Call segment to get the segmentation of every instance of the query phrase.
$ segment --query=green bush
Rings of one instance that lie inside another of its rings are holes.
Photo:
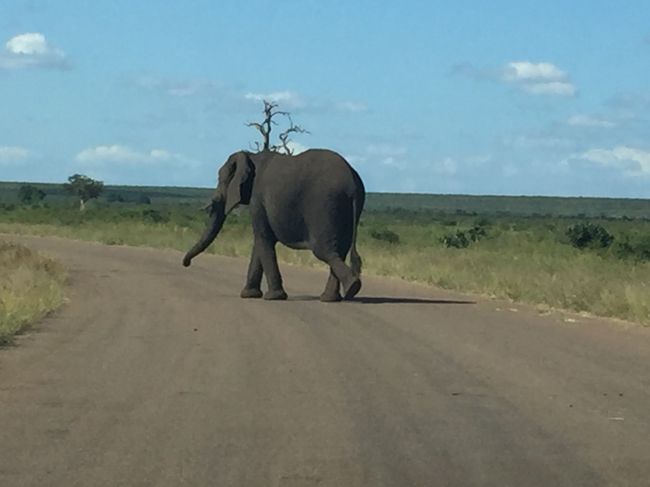
[[[22,205],[36,205],[42,202],[45,197],[46,197],[46,193],[40,189],[32,185],[23,185],[19,188],[18,195],[18,199]]]
[[[485,228],[478,224],[474,226],[468,231],[468,234],[469,238],[472,242],[476,242],[487,236],[487,232]]]
[[[600,225],[591,223],[579,223],[569,227],[566,232],[566,235],[573,246],[580,249],[591,248],[607,248],[613,243],[614,238],[605,228]]]
[[[448,234],[442,237],[440,240],[443,245],[448,248],[467,248],[471,242],[463,231],[458,231],[454,234]]]
[[[626,258],[630,258],[643,261],[650,261],[650,235],[638,235],[631,237],[628,235],[624,235],[616,244],[614,248],[614,252],[617,257],[625,259]]]
[[[467,248],[471,243],[479,241],[487,236],[487,230],[480,224],[475,224],[473,227],[466,231],[462,231],[460,230],[455,233],[445,235],[439,240],[446,248]]]
[[[169,215],[161,212],[161,211],[153,209],[147,209],[142,212],[142,219],[149,222],[156,223],[167,223],[170,219]]]
[[[374,239],[391,244],[398,244],[400,241],[399,235],[396,233],[388,229],[374,229],[370,232],[370,236]]]

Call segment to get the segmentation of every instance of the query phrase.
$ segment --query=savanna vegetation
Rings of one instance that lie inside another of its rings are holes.
[[[451,289],[536,304],[544,308],[559,308],[630,320],[650,325],[650,201],[616,199],[480,197],[370,194],[360,228],[359,245],[366,273],[398,277]],[[41,187],[48,197],[38,205],[20,204],[16,196],[20,185],[0,187],[0,232],[51,235],[99,241],[104,243],[189,249],[203,229],[207,216],[199,210],[211,193],[210,189],[170,188],[105,187],[101,197],[90,202],[85,212],[80,212],[78,201],[53,187]],[[231,214],[210,252],[231,256],[248,256],[252,244],[250,222],[246,208]],[[308,253],[281,248],[278,255],[284,262],[312,266],[321,265]]]
[[[0,346],[10,342],[13,336],[27,325],[39,319],[49,312],[57,308],[63,301],[66,274],[63,268],[57,263],[32,251],[26,247],[9,243],[0,240]]]

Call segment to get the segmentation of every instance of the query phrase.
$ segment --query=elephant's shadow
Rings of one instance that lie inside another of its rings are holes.
[[[350,300],[343,302],[354,304],[422,304],[447,305],[469,305],[476,304],[476,301],[466,300],[430,299],[424,298],[397,297],[381,296],[358,296]],[[289,298],[290,301],[317,301],[320,299],[315,296],[294,296]]]

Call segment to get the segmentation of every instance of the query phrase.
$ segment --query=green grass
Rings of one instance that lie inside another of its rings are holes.
[[[23,246],[0,241],[0,345],[9,343],[14,335],[26,326],[36,321],[61,305],[63,301],[63,290],[66,274],[63,268],[55,262],[38,254]]]
[[[563,309],[625,319],[650,325],[650,261],[643,252],[635,252],[633,242],[650,242],[650,221],[640,219],[584,218],[500,215],[478,216],[440,212],[399,210],[366,212],[362,219],[359,235],[359,246],[366,274],[394,276],[455,290]],[[192,204],[128,205],[100,205],[83,213],[75,209],[57,208],[22,208],[0,211],[0,232],[39,234],[97,241],[115,245],[134,245],[186,250],[198,239],[207,217]],[[208,252],[231,256],[249,257],[252,242],[249,215],[244,211],[229,217],[221,233]],[[584,220],[601,225],[616,238],[609,248],[580,250],[571,246],[566,229]],[[485,234],[465,248],[447,248],[442,242],[444,235],[467,232],[479,224]],[[322,266],[308,251],[294,251],[280,247],[278,254],[283,262],[310,266]]]

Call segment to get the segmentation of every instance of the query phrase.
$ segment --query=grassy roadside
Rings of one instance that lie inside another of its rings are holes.
[[[545,308],[556,308],[627,320],[650,325],[650,261],[618,257],[613,250],[579,250],[563,241],[568,221],[551,218],[532,219],[492,218],[485,226],[487,236],[465,248],[448,248],[440,243],[443,236],[471,228],[476,222],[476,217],[457,216],[433,218],[429,215],[370,214],[364,216],[359,235],[359,246],[366,274],[397,277],[450,289],[532,304]],[[0,222],[0,232],[51,235],[107,243],[187,250],[197,239],[203,228],[205,216],[193,210],[190,214],[183,211],[127,213],[98,210],[96,214],[90,212],[77,221],[76,213],[71,213],[68,220],[54,224],[45,223],[47,214],[16,215],[14,222]],[[252,243],[249,218],[243,214],[230,216],[219,236],[207,252],[230,256],[249,257]],[[618,237],[650,234],[650,221],[603,221]],[[284,262],[312,267],[323,266],[307,251],[292,251],[279,245],[278,256]],[[31,223],[21,223],[28,215]]]
[[[23,246],[5,242],[0,239],[0,346],[9,343],[14,335],[26,326],[36,321],[61,305],[63,301],[63,290],[66,274],[63,268],[57,263]]]

